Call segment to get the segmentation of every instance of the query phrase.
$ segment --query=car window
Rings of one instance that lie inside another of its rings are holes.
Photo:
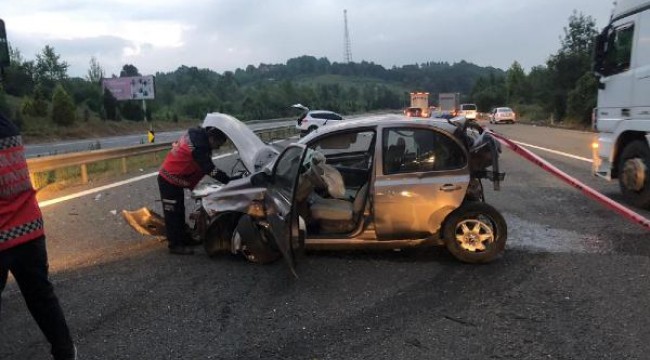
[[[310,148],[321,153],[326,156],[333,155],[343,155],[347,153],[356,153],[360,152],[365,153],[371,151],[371,147],[374,137],[374,132],[369,130],[365,130],[358,132],[353,132],[337,133],[321,137],[310,144]]]
[[[462,105],[461,108],[463,110],[475,110],[477,109],[476,105],[469,104],[467,105]]]
[[[277,161],[274,168],[273,177],[273,186],[280,192],[284,194],[290,200],[292,196],[294,182],[297,177],[300,166],[300,161],[303,149],[299,147],[290,147],[285,151]]]
[[[509,108],[502,108],[498,109],[498,112],[511,112],[513,111]]]
[[[311,113],[310,116],[315,119],[327,119],[326,114],[322,113]]]
[[[340,115],[333,113],[331,114],[330,115],[330,119],[333,120],[343,120],[343,119]]]
[[[466,156],[462,148],[449,136],[437,131],[425,129],[393,128],[383,130],[383,142],[382,146],[384,174],[408,173],[451,170],[460,169],[466,166]]]

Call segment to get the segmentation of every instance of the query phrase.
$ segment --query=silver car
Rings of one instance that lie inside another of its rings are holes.
[[[499,147],[497,142],[477,125],[462,118],[447,120],[411,119],[401,115],[387,115],[365,120],[355,120],[321,128],[287,147],[276,156],[270,155],[268,146],[258,145],[264,156],[251,156],[257,159],[269,159],[265,165],[248,160],[243,163],[251,175],[224,185],[198,189],[193,193],[199,205],[194,214],[196,236],[204,239],[205,250],[210,256],[225,251],[244,254],[249,260],[265,263],[283,256],[293,271],[297,255],[305,249],[347,249],[370,248],[394,249],[430,245],[445,245],[452,255],[464,262],[481,263],[490,262],[502,254],[507,240],[507,226],[501,214],[484,201],[481,179],[491,179],[496,189],[505,175],[498,170]],[[235,145],[247,143],[247,155],[256,153],[250,144],[263,144],[248,138],[255,135],[250,131],[234,131],[236,118],[224,117],[224,121],[218,122]]]

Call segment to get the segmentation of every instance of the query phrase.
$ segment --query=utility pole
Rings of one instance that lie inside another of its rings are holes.
[[[348,27],[347,12],[347,10],[344,10],[344,58],[346,63],[348,63],[352,62],[351,45],[351,44]]]

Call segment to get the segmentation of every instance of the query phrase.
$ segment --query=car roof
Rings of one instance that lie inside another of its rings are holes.
[[[452,134],[456,127],[445,119],[432,118],[432,119],[419,118],[415,119],[399,114],[387,114],[383,115],[371,116],[358,119],[354,119],[320,128],[301,139],[298,143],[304,143],[309,141],[314,138],[323,134],[340,131],[351,130],[359,128],[371,127],[379,125],[394,126],[398,126],[411,125],[420,126],[424,125],[436,128]]]
[[[324,113],[337,114],[337,115],[339,114],[333,111],[325,110],[310,110],[309,113]]]

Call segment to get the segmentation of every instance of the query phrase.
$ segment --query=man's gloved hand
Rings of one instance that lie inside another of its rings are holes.
[[[214,179],[224,184],[227,184],[231,179],[226,173],[216,168],[215,169],[211,171],[208,175]]]

